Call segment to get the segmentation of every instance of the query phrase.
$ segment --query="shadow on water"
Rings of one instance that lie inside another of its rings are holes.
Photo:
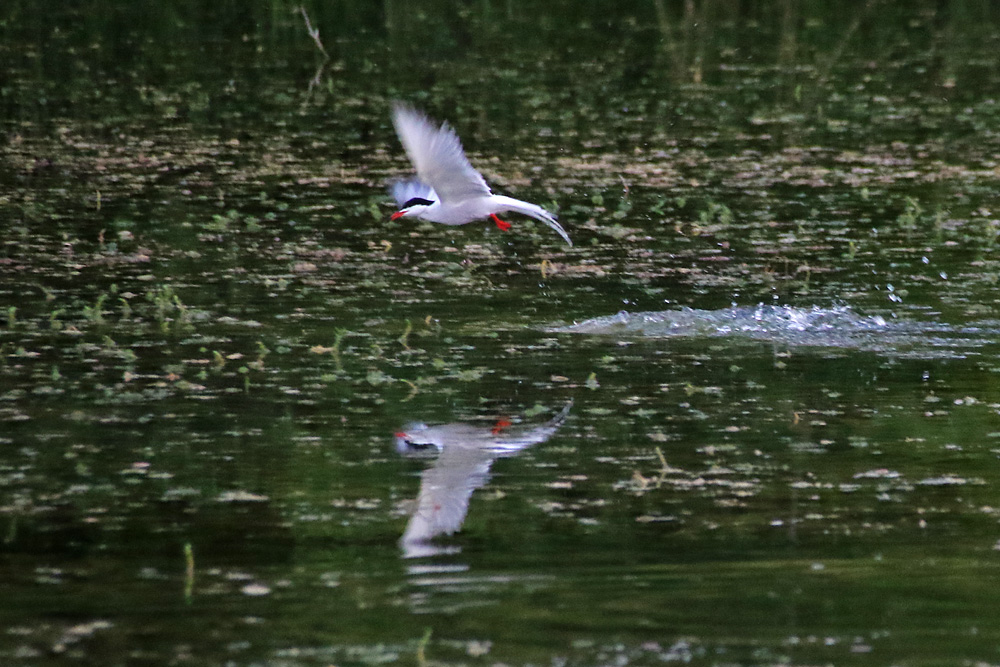
[[[715,310],[684,308],[676,310],[631,313],[623,311],[611,316],[598,317],[570,325],[551,328],[549,332],[609,336],[613,335],[652,338],[712,338],[721,337],[742,338],[796,348],[845,348],[904,358],[930,359],[949,358],[960,359],[977,353],[977,349],[992,343],[1000,331],[994,321],[962,327],[953,327],[946,324],[891,319],[878,315],[864,316],[847,306],[802,308],[787,306],[759,305],[755,307],[737,307]]]

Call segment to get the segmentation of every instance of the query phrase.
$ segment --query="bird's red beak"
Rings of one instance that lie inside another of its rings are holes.
[[[401,210],[394,213],[390,216],[390,219],[394,221],[401,217],[403,217],[405,213],[405,211]]]
[[[395,432],[393,437],[401,438],[405,438],[407,437],[407,433],[405,432]]]

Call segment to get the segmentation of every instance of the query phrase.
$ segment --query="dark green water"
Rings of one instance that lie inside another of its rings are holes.
[[[0,664],[9,665],[325,665],[992,664],[1000,661],[1000,371],[997,239],[1000,228],[1000,16],[989,2],[791,3],[774,2],[478,3],[306,3],[330,60],[325,60],[291,4],[78,2],[73,9],[17,0],[0,7]],[[452,124],[494,189],[557,210],[574,248],[540,224],[516,218],[510,235],[482,223],[458,228],[390,220],[386,182],[410,172],[388,117],[392,100],[403,99]],[[422,483],[437,476],[454,487],[440,508],[474,488],[460,532],[409,548],[400,544]],[[621,312],[661,314],[656,326],[584,332],[560,327]],[[450,437],[437,460],[432,446],[401,457],[394,433],[416,433],[422,421]],[[537,431],[572,401],[565,423]],[[801,325],[818,312],[828,328]]]

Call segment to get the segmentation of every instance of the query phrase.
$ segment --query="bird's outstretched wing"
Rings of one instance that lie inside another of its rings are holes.
[[[398,135],[420,179],[434,190],[442,203],[457,203],[471,198],[490,195],[491,191],[480,173],[472,167],[465,155],[458,137],[448,124],[437,125],[421,113],[401,103],[395,103],[393,107],[393,122]]]
[[[439,198],[434,189],[419,180],[413,179],[393,182],[390,187],[390,191],[399,208],[404,208],[407,202],[414,198],[418,198],[436,202]]]

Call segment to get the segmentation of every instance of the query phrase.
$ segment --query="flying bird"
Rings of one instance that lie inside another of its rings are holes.
[[[516,212],[543,222],[557,232],[571,246],[569,236],[553,215],[540,206],[505,196],[492,194],[482,175],[471,165],[464,152],[458,136],[447,123],[439,125],[411,107],[396,102],[393,107],[393,122],[397,133],[417,173],[417,179],[397,182],[390,188],[399,208],[390,218],[415,217],[432,222],[450,225],[463,225],[476,220],[490,218],[500,230],[508,231],[512,224],[500,219],[497,214]]]

